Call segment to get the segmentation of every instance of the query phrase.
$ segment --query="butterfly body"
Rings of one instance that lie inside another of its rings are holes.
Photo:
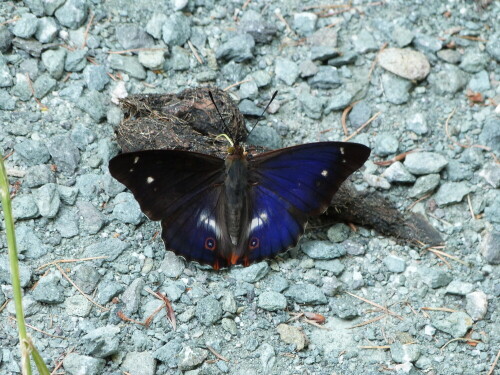
[[[303,234],[308,217],[320,214],[325,211],[342,182],[365,162],[370,153],[370,148],[359,144],[336,142],[319,142],[290,147],[249,157],[241,144],[231,147],[225,159],[192,152],[175,150],[155,150],[126,153],[113,158],[109,165],[111,174],[131,190],[146,215],[152,220],[162,220],[162,235],[166,248],[187,259],[210,265],[216,269],[237,264],[247,265],[265,258],[269,258],[297,244],[299,237]]]
[[[226,217],[227,225],[232,244],[236,246],[240,237],[241,231],[242,216],[248,207],[247,201],[249,184],[248,179],[248,162],[246,158],[246,154],[242,148],[237,146],[229,156],[225,159],[225,178],[224,182],[225,204]]]

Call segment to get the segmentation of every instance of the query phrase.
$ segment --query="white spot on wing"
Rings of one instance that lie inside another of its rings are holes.
[[[150,184],[153,182],[154,182],[154,178],[150,176],[148,177],[147,178],[147,183]]]
[[[327,171],[326,169],[322,171],[321,174],[323,177],[327,177],[328,175],[328,169]]]
[[[340,151],[343,156],[345,153],[345,151],[344,147],[340,147]]]
[[[133,164],[137,164],[139,160],[139,156],[136,156],[134,159]]]
[[[199,226],[203,226],[208,227],[217,235],[215,236],[219,236],[220,232],[220,228],[217,226],[214,218],[209,217],[206,211],[203,211],[200,215],[198,219]]]
[[[258,213],[258,215],[251,220],[250,225],[250,231],[252,231],[262,226],[268,221],[268,217],[267,212],[263,211],[263,212]]]
[[[128,172],[133,172],[135,170],[132,168],[128,170],[130,171]]]

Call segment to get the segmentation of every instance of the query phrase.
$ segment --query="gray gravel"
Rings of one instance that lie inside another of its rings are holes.
[[[496,161],[500,154],[500,1],[425,2],[414,0],[395,0],[384,5],[358,0],[345,10],[314,8],[333,2],[173,0],[153,3],[149,1],[28,0],[0,3],[0,149],[6,158],[15,192],[13,202],[25,309],[29,324],[53,336],[29,330],[51,371],[62,356],[66,374],[200,375],[209,374],[400,374],[487,374],[500,345],[500,167]],[[116,99],[132,94],[171,93],[190,87],[211,85],[223,88],[239,81],[247,81],[229,91],[244,115],[259,116],[275,89],[280,92],[248,142],[273,148],[308,142],[344,139],[341,117],[345,107],[355,103],[345,120],[350,135],[376,114],[380,115],[352,139],[374,149],[366,167],[352,177],[356,189],[382,193],[402,211],[410,210],[424,215],[446,240],[443,260],[424,245],[402,243],[360,226],[354,231],[345,224],[312,225],[297,247],[275,259],[240,268],[216,272],[179,258],[164,249],[157,224],[147,221],[129,192],[109,175],[107,161],[119,152],[113,132],[123,117]],[[0,313],[0,374],[21,373],[12,301]],[[177,331],[160,310],[148,327],[120,319],[118,312],[142,323],[162,304],[149,290],[161,292],[171,300],[175,312]],[[0,255],[0,305],[12,297],[7,256]],[[55,267],[37,268],[59,259],[101,258],[62,264],[65,273],[102,308],[81,295]],[[379,317],[383,312],[346,292],[382,305],[397,314],[351,329],[355,325]],[[325,317],[325,330],[306,322],[303,311]],[[415,151],[388,167],[375,164],[409,151]],[[450,341],[467,335],[480,343],[473,347],[462,340]],[[6,239],[0,236],[0,250],[6,253]],[[390,350],[363,348],[377,345]],[[193,56],[194,47],[204,64]],[[212,350],[230,361],[219,360]],[[481,104],[470,100],[482,96]]]

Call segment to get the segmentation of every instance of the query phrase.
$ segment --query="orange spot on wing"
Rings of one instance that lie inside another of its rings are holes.
[[[220,268],[219,259],[216,259],[213,264],[213,266],[212,264],[214,270],[219,270]]]
[[[230,258],[229,260],[230,264],[235,265],[238,261],[240,257],[240,256],[235,254],[231,254]]]

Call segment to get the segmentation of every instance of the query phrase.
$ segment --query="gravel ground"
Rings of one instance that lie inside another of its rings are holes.
[[[0,2],[0,144],[16,193],[13,202],[20,253],[24,304],[29,325],[45,332],[29,331],[51,370],[64,358],[58,373],[75,374],[245,374],[487,374],[500,348],[500,245],[500,167],[496,159],[500,154],[500,1],[441,1],[397,0],[383,2],[353,1],[351,9],[318,7],[335,1],[193,0],[150,1],[142,0],[27,0]],[[160,226],[145,219],[129,192],[110,177],[106,163],[119,152],[113,131],[123,117],[116,100],[133,93],[173,93],[188,87],[211,85],[224,88],[238,81],[247,81],[230,90],[244,115],[257,115],[274,90],[280,91],[268,114],[252,135],[251,141],[272,148],[306,142],[343,139],[341,113],[350,103],[357,102],[347,117],[349,133],[362,129],[352,140],[369,145],[374,150],[364,169],[352,178],[359,189],[380,190],[402,210],[421,211],[444,236],[448,257],[438,256],[419,247],[405,245],[363,227],[355,232],[342,223],[306,234],[298,247],[276,260],[218,272],[187,262],[164,250],[161,240],[154,235]],[[0,374],[19,374],[19,353],[12,301],[0,313]],[[147,291],[163,292],[172,301],[178,325],[175,331],[162,310],[147,327],[120,319],[116,312],[142,322],[163,303]],[[5,237],[0,238],[0,306],[11,297]],[[413,149],[420,150],[387,167],[374,164]],[[38,267],[54,260],[107,256],[102,259]],[[315,322],[322,316],[327,320],[320,328],[295,314],[303,312]],[[65,277],[64,273],[96,303],[89,302]],[[357,298],[353,294],[388,308],[390,313]],[[200,55],[203,65],[195,57],[190,46]],[[378,114],[366,128],[359,127]],[[134,53],[110,53],[133,49]]]

